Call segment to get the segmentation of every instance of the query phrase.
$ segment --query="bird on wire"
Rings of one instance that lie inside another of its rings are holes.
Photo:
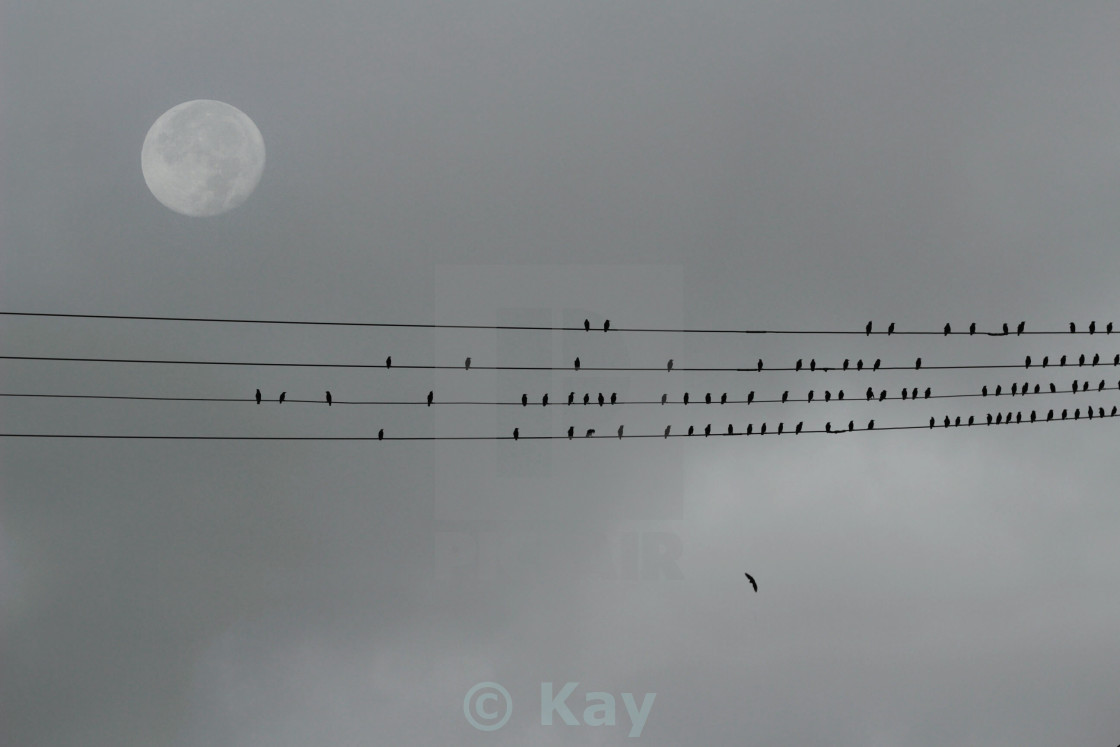
[[[895,322],[894,324],[893,322],[889,324],[887,334],[889,335],[893,335],[895,328]]]
[[[682,400],[684,405],[687,405],[689,401],[689,395],[686,391],[683,395],[683,399]]]
[[[881,364],[881,360],[877,358],[873,366],[873,370],[875,371],[879,370]]]
[[[969,333],[970,335],[974,335],[976,330],[976,325],[975,323],[971,323],[969,329]]]
[[[430,407],[434,399],[434,390],[428,393],[427,398],[427,406]]]
[[[605,332],[609,331],[610,325],[610,320],[608,319],[604,321],[603,330]]]
[[[671,372],[673,368],[674,363],[673,359],[669,359],[667,363],[667,371]]]
[[[592,428],[587,430],[585,436],[585,438],[589,438],[593,437],[596,432],[596,430]]]
[[[280,394],[278,399],[278,403],[282,403],[285,401],[286,397],[286,391],[285,391]]]
[[[569,394],[567,402],[568,406],[572,405],[574,401],[575,394],[574,390]]]
[[[466,370],[470,370],[471,362],[471,357],[467,356],[465,360],[464,366]]]
[[[580,359],[580,358],[576,357],[574,361],[574,369],[579,372],[581,364]]]
[[[705,431],[704,433],[705,437],[709,437],[711,430],[711,424],[709,424],[705,426]]]
[[[590,320],[585,318],[584,323],[584,327],[585,331],[590,331]]]
[[[386,369],[390,369],[392,364],[392,356],[388,356],[386,359],[385,364]]]
[[[378,434],[378,440],[383,440],[384,438],[384,429],[379,429]]]
[[[325,394],[325,399],[328,406],[332,406],[332,397],[331,393],[328,389]]]
[[[598,395],[597,402],[598,400],[598,404],[601,408],[605,403],[605,400],[604,395],[600,392]]]
[[[570,426],[567,432],[567,436],[569,440],[573,439],[574,435],[574,426]]]
[[[1018,323],[1016,335],[1022,335],[1025,330],[1025,320]]]
[[[945,336],[948,336],[951,332],[951,327],[949,323],[946,323],[943,332]]]
[[[527,406],[528,400],[527,393],[523,393],[521,400],[521,402],[523,406]]]
[[[543,407],[548,405],[548,399],[549,397],[547,393],[543,395],[541,403]]]
[[[694,428],[691,424],[688,429],[687,434],[688,436],[692,436],[694,433]]]
[[[620,424],[617,431],[617,435],[620,440],[622,439],[623,435],[624,426]]]
[[[661,398],[661,405],[665,405],[667,401],[667,394],[663,394]]]
[[[612,392],[610,399],[610,403],[613,405],[617,403],[617,393]]]
[[[872,321],[868,321],[865,328],[865,332],[868,337],[871,334],[872,328]]]
[[[519,428],[514,428],[513,433],[513,438],[515,441],[519,439]]]
[[[671,429],[671,425],[667,425],[664,431],[664,438],[666,438],[667,439]]]
[[[589,393],[585,393],[584,397],[583,398],[583,403],[585,406],[589,404],[590,400],[590,396]]]
[[[260,404],[262,400],[262,395],[260,389],[256,389],[255,396],[256,404]]]
[[[726,392],[721,395],[720,404],[723,405],[727,403],[728,395]]]

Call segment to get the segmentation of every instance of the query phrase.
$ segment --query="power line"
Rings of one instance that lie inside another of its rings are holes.
[[[185,360],[83,357],[0,355],[2,360],[181,365],[263,367],[378,369],[439,370],[464,370],[464,365],[401,364],[317,363]],[[758,366],[740,367],[673,367],[670,372],[726,372],[749,373],[771,371],[838,373],[843,372],[851,373],[885,371],[1000,369],[1031,369],[1026,364],[988,364],[948,365],[864,366],[860,369],[837,366],[815,366],[807,368],[800,365],[785,367]],[[569,372],[585,371],[604,372],[666,372],[666,366],[646,367],[606,367],[586,366],[581,363],[579,367],[533,366],[496,366],[472,365],[469,370]],[[1087,365],[1054,365],[1049,368],[1093,368]],[[1120,354],[1116,354],[1111,365],[1120,365]],[[1036,364],[1035,369],[1045,368]]]
[[[675,433],[670,432],[630,434],[593,433],[582,436],[554,435],[462,436],[248,436],[75,434],[53,433],[0,433],[0,437],[9,438],[112,440],[270,441],[468,441],[565,440],[655,438],[707,438],[703,433]],[[1062,417],[1027,419],[1019,417],[1013,422],[1010,417],[999,424],[982,422],[944,426],[932,425],[901,425],[889,426],[875,425],[873,419],[863,428],[810,429],[797,432],[793,429],[760,431],[767,423],[762,423],[759,430],[724,432],[713,432],[711,438],[725,437],[782,436],[796,437],[815,434],[838,436],[858,433],[909,430],[941,430],[964,427],[987,427],[1005,425],[1037,425],[1065,422],[1082,422],[1117,417],[1118,413],[1115,406],[1110,413],[1069,417],[1064,411]]]
[[[17,317],[40,317],[84,319],[154,321],[238,324],[324,326],[386,328],[456,329],[546,331],[563,331],[586,332],[585,326],[551,326],[368,322],[314,321],[269,319],[160,316],[0,311],[0,315]],[[608,332],[735,334],[817,335],[908,336],[921,335],[944,336],[996,336],[1094,334],[1096,329],[1083,328],[1079,330],[1011,330],[1006,325],[999,331],[965,330],[893,330],[893,323],[888,329],[826,330],[792,329],[662,328],[617,326],[612,324]],[[1113,326],[1111,322],[1103,326],[1101,334],[1111,334]],[[608,331],[592,328],[592,332]]]

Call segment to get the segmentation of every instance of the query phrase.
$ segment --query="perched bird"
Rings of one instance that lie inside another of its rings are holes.
[[[585,434],[585,438],[588,438],[593,437],[597,430],[593,429],[588,429]]]
[[[802,430],[803,424],[803,422],[800,422],[796,425],[795,430],[795,435],[800,434]]]
[[[1088,407],[1090,408],[1087,408],[1087,417],[1091,420],[1093,417],[1093,411],[1092,407]]]
[[[465,360],[464,367],[465,365],[465,370],[469,370],[471,365],[471,357],[467,356]]]
[[[931,388],[927,387],[924,392],[924,397],[925,399],[929,399],[931,395]]]
[[[1008,325],[1007,323],[1003,323],[1002,327],[1003,331],[1004,336],[1005,335],[1009,334],[1009,330]]]
[[[921,366],[921,357],[916,358],[915,367],[916,370],[920,370]]]
[[[873,370],[877,371],[880,367],[881,363],[881,359],[876,359],[876,360],[873,366]]]
[[[811,403],[814,397],[814,390],[810,390],[807,395],[807,402]]]
[[[726,404],[728,396],[726,392],[721,395],[720,403],[721,405]]]
[[[1056,387],[1055,385],[1052,381],[1049,385],[1050,391],[1052,393],[1056,393]]]
[[[1001,424],[1002,422],[1002,413],[997,413],[996,420],[996,424]]]
[[[800,371],[802,367],[803,363],[802,364],[802,359],[798,359],[795,365],[795,369],[796,371]]]
[[[1099,363],[1100,358],[1099,354],[1094,354],[1094,357],[1092,361],[1092,365],[1095,366]]]
[[[434,397],[434,391],[430,391],[427,396],[427,406],[429,406],[430,407],[433,401]]]
[[[995,391],[995,396],[999,396],[1001,393],[1002,387],[1001,385],[997,385]]]
[[[754,399],[755,394],[754,390],[750,391],[748,395],[747,402],[748,405],[752,403]]]
[[[826,433],[831,433],[831,423],[830,421],[825,423],[825,429]]]
[[[758,590],[757,584],[755,580],[749,573],[745,573],[746,578],[748,579],[752,586],[756,594]]]
[[[1074,322],[1070,322],[1069,327],[1070,333],[1075,333],[1076,331],[1076,327]]]
[[[1116,416],[1118,412],[1118,408],[1117,406],[1113,406],[1110,412],[1110,416]]]
[[[661,400],[661,405],[665,405],[667,401],[667,394],[663,394]]]
[[[811,371],[815,371],[816,366],[815,362],[815,358],[810,360],[810,369]]]
[[[866,400],[870,401],[875,397],[872,387],[869,386],[866,391]]]
[[[968,421],[968,425],[971,426],[974,424],[974,416],[970,415]]]
[[[1046,419],[1047,421],[1051,421],[1053,419],[1054,415],[1054,410],[1050,409],[1048,412]]]
[[[1105,381],[1102,379],[1099,384],[1098,389],[1098,391],[1102,391],[1105,387]]]
[[[850,419],[848,426],[848,430],[849,432],[854,430],[854,421]]]
[[[1020,335],[1024,332],[1025,328],[1025,321],[1020,321],[1017,327],[1017,335]]]
[[[863,362],[860,358],[857,362],[856,371],[861,371],[863,367]]]
[[[778,426],[777,433],[779,435],[783,433],[784,427],[784,423],[780,422]]]
[[[527,393],[523,393],[521,400],[521,402],[523,406],[527,406],[528,399],[527,397]]]
[[[580,371],[580,358],[576,357],[574,361],[574,367],[576,371]]]
[[[624,425],[620,425],[617,432],[618,437],[620,440],[623,436]]]
[[[841,388],[838,393],[838,400],[843,400],[844,398],[844,392]]]
[[[765,435],[767,430],[767,426],[765,422],[761,425],[760,432],[761,435]]]
[[[933,429],[935,425],[935,418],[931,416],[929,422],[929,429]]]
[[[747,428],[745,432],[748,436],[752,434],[753,430],[753,424],[748,424]],[[729,425],[728,435],[732,435],[731,424]]]
[[[584,327],[585,331],[589,331],[590,329],[590,320],[585,318],[584,323]]]
[[[946,415],[944,419],[944,427],[949,427],[950,423],[950,417]]]
[[[989,412],[986,416],[988,426],[989,425],[991,425],[993,421],[992,415]]]
[[[617,393],[613,391],[610,398],[610,403],[614,406],[617,402]]]
[[[705,437],[709,436],[711,431],[711,424],[705,425],[705,429],[704,433]]]
[[[1022,417],[1021,411],[1020,411],[1016,413],[1016,422],[1017,424],[1021,423]]]
[[[983,386],[982,387],[982,396],[986,397],[988,393],[988,389],[986,385],[985,385]]]
[[[590,401],[590,397],[589,393],[585,393],[583,397],[583,403],[585,406],[589,404]]]
[[[260,390],[259,387],[256,391],[255,396],[256,402],[259,406],[262,400],[262,395]]]
[[[1035,383],[1033,391],[1036,394],[1038,394],[1040,390],[1040,385]]]
[[[865,328],[866,335],[869,336],[871,332],[872,328],[872,321],[868,321],[868,322]]]
[[[1061,420],[1065,420],[1067,416],[1067,410],[1063,408],[1061,415]]]
[[[886,398],[887,393],[885,389],[883,389],[880,393],[878,400],[878,401],[883,402]]]
[[[574,426],[570,426],[567,432],[567,436],[569,440],[573,439],[574,435]]]
[[[974,335],[976,330],[976,325],[975,323],[971,323],[969,329],[969,333],[970,335]]]
[[[894,324],[893,322],[889,324],[888,329],[888,335],[892,335],[894,331],[895,327],[895,322]]]
[[[1088,328],[1089,330],[1089,334],[1094,334],[1096,325],[1095,326],[1095,321],[1091,321]]]
[[[1011,393],[1014,397],[1017,392],[1017,383],[1013,383],[1012,386]]]
[[[782,395],[781,400],[782,403],[787,403],[789,393],[787,389],[786,391],[784,391]]]
[[[542,406],[547,406],[548,404],[548,399],[549,397],[547,393],[542,396],[542,403],[541,401]]]
[[[328,405],[328,406],[332,406],[332,396],[330,391],[328,390],[325,394],[325,398]]]
[[[826,390],[824,398],[826,403],[830,401],[831,397],[831,395],[830,391]]]
[[[844,371],[847,371],[849,367],[850,363],[850,359],[845,358],[847,359],[844,359],[842,367]]]
[[[1074,414],[1074,419],[1078,421],[1080,414],[1080,408],[1076,408]]]
[[[604,321],[603,331],[606,332],[609,330],[610,326],[610,320],[608,319]]]
[[[951,331],[950,323],[946,323],[944,327],[943,332],[945,336],[949,335]]]
[[[278,399],[278,403],[282,403],[285,401],[286,395],[286,391],[280,394]]]
[[[605,403],[605,400],[604,395],[600,392],[598,395],[597,402],[598,400],[598,404],[601,408]]]
[[[667,371],[671,371],[673,367],[673,359],[669,359],[667,363]]]
[[[689,401],[689,393],[685,392],[682,399],[684,405],[687,405]]]
[[[380,429],[378,433],[378,440],[383,440],[384,436],[384,429]]]
[[[1085,355],[1081,354],[1079,358],[1079,362],[1078,364],[1079,366],[1083,366],[1085,362]]]
[[[694,427],[690,425],[688,429],[687,435],[691,437],[694,433]]]
[[[671,426],[667,425],[664,431],[664,438],[668,439],[667,438],[670,432],[671,428]]]
[[[757,363],[757,370],[759,371],[763,370],[763,360],[760,358]]]
[[[1059,365],[1061,366],[1065,366],[1066,362],[1066,357],[1064,354],[1060,359]]]
[[[1025,368],[1029,368],[1031,364],[1031,356],[1027,355],[1025,359]]]
[[[391,368],[392,362],[392,357],[388,355],[385,362],[385,366],[387,369]]]
[[[515,441],[519,439],[519,428],[515,427],[513,431],[513,438]]]
[[[575,393],[574,391],[569,394],[567,402],[568,406],[571,406],[574,401]]]
[[[907,400],[908,396],[908,391],[904,386],[901,391],[901,396],[904,401]]]
[[[874,428],[874,419],[870,419],[867,428],[867,430],[873,430]]]
[[[914,387],[911,393],[911,398],[915,400],[917,399],[918,395],[918,391],[917,387]]]
[[[710,405],[712,402],[712,398],[710,393],[705,394],[705,402]]]
[[[1106,326],[1106,334],[1111,334],[1113,330],[1113,324],[1112,322],[1108,322]]]

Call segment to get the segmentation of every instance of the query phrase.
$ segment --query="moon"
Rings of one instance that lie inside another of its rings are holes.
[[[147,186],[158,201],[168,208],[183,215],[199,217],[219,215],[239,206],[252,194],[260,180],[265,165],[265,147],[260,131],[248,116],[232,105],[217,100],[199,99],[182,103],[168,110],[155,121],[146,135],[141,151],[141,168]]]

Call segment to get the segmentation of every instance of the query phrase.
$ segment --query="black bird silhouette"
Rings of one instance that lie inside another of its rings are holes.
[[[585,331],[589,331],[590,329],[590,320],[585,318],[584,323],[584,327]]]
[[[815,371],[816,366],[815,362],[815,358],[810,360],[810,369],[811,371]]]
[[[838,399],[843,401],[844,397],[844,392],[841,388],[838,393]]]
[[[465,360],[464,367],[465,365],[465,370],[469,370],[471,365],[471,357],[467,356]]]
[[[671,429],[671,425],[667,425],[664,431],[663,437],[667,439]]]
[[[996,424],[1001,424],[1002,422],[1002,413],[997,413],[996,420]]]
[[[1092,361],[1092,365],[1095,366],[1099,363],[1100,358],[1099,354],[1094,354],[1094,357]]]
[[[895,329],[895,322],[894,324],[893,322],[889,324],[888,329],[888,335],[892,335]]]
[[[661,405],[665,405],[667,401],[667,394],[663,394],[661,400]]]
[[[907,400],[908,396],[908,391],[904,386],[901,391],[901,396],[903,400]]]
[[[1074,414],[1074,419],[1078,421],[1080,414],[1080,408],[1076,408]]]
[[[831,423],[830,421],[825,423],[825,429],[826,433],[831,433]]]
[[[1032,356],[1028,355],[1025,358],[1025,368],[1029,368],[1031,364],[1031,357]]]
[[[988,389],[986,385],[985,385],[983,386],[982,387],[982,396],[986,397],[988,393]]]
[[[1025,321],[1020,321],[1017,327],[1017,335],[1021,335],[1025,330]]]
[[[872,328],[872,321],[868,321],[868,322],[865,328],[866,335],[869,336],[871,332]]]
[[[604,405],[605,401],[604,395],[600,392],[598,395],[597,402],[598,400],[598,404],[601,408]]]
[[[1046,419],[1047,421],[1051,421],[1053,419],[1054,415],[1054,410],[1050,409],[1048,412]]]
[[[760,434],[765,435],[767,430],[767,426],[765,422],[761,425]]]
[[[690,425],[688,429],[687,436],[692,436],[694,432],[694,427]]]
[[[610,320],[608,319],[604,321],[603,331],[606,332],[609,330],[610,326]]]
[[[726,392],[721,395],[720,403],[721,405],[726,404],[728,396]]]
[[[573,404],[575,395],[574,391],[569,394],[568,398],[567,403],[569,406]]]
[[[617,434],[619,439],[622,439],[623,435],[624,426],[620,425],[618,429]]]
[[[1102,379],[1099,384],[1098,389],[1098,391],[1102,391],[1105,387],[1105,381]]]
[[[1079,362],[1078,364],[1079,366],[1083,366],[1085,362],[1085,355],[1081,354],[1079,358]]]
[[[757,370],[759,371],[763,370],[763,360],[760,358],[757,363]]]
[[[880,393],[878,400],[879,401],[881,402],[885,400],[887,393],[885,389],[882,389]]]
[[[610,398],[610,403],[614,406],[617,402],[617,393],[613,391]]]
[[[1087,410],[1087,417],[1091,420],[1093,417],[1093,411],[1092,407],[1088,407]]]
[[[1002,390],[1002,386],[1001,385],[997,385],[995,391],[995,396],[999,396],[1000,395]]]
[[[949,335],[951,331],[950,323],[946,323],[943,331],[945,336]]]
[[[991,413],[986,414],[987,425],[991,425],[993,421],[993,419]]]
[[[780,422],[778,426],[777,432],[779,435],[783,433],[784,427],[784,423]]]
[[[1022,417],[1021,411],[1020,411],[1016,413],[1016,422],[1017,424],[1021,423]]]
[[[873,430],[874,428],[874,419],[870,419],[867,428],[867,430]]]
[[[847,359],[844,359],[842,367],[844,371],[848,370],[850,363],[850,359],[845,358]]]
[[[944,419],[944,427],[949,427],[950,423],[950,417],[946,415]]]
[[[748,424],[746,431],[745,430],[746,435],[750,436],[753,431],[753,424]],[[729,423],[728,435],[732,435],[732,427]]]
[[[673,367],[673,359],[669,359],[667,363],[667,371],[671,371]]]
[[[924,392],[924,397],[925,399],[929,399],[931,395],[931,388],[927,387]]]
[[[547,406],[548,404],[548,395],[547,393],[543,395],[542,400],[542,406]]]
[[[810,390],[807,395],[807,402],[811,403],[814,397],[814,390]]]
[[[278,399],[278,403],[282,403],[285,401],[286,395],[286,391],[281,393]]]
[[[705,396],[705,402],[710,405],[712,401],[711,395],[712,394],[708,393]]]
[[[954,421],[954,425],[955,427],[959,427],[961,423],[961,419],[960,416],[957,416]]]
[[[1065,366],[1066,362],[1067,356],[1063,355],[1060,359],[1059,364],[1061,366]]]
[[[711,424],[709,424],[705,426],[705,431],[704,433],[705,437],[709,436],[711,431]]]
[[[854,421],[850,419],[848,426],[848,431],[853,431],[854,429]]]
[[[585,393],[584,397],[583,398],[583,403],[585,406],[589,404],[590,398],[590,397],[589,393]]]
[[[974,424],[974,416],[970,415],[968,421],[968,425],[971,426]]]
[[[1017,392],[1017,383],[1013,383],[1012,386],[1011,391],[1011,395],[1014,396]]]
[[[915,367],[916,370],[920,370],[921,366],[921,361],[922,363],[921,357],[916,358]]]
[[[803,422],[800,422],[796,425],[795,430],[795,435],[801,433],[803,425]]]
[[[391,368],[392,362],[392,357],[388,355],[385,362],[385,366],[387,369]]]
[[[971,323],[969,329],[969,333],[970,335],[974,335],[976,330],[976,325],[975,323]]]
[[[866,400],[870,401],[875,397],[872,387],[869,386],[866,391]]]
[[[588,429],[585,434],[585,438],[589,438],[593,436],[596,432],[596,430],[594,429]]]
[[[754,399],[755,394],[754,390],[750,391],[748,395],[747,402],[748,405],[752,403]]]
[[[1067,410],[1063,408],[1061,415],[1061,420],[1065,420],[1067,416]]]
[[[574,361],[574,367],[576,371],[580,371],[580,358],[576,357]]]
[[[1009,334],[1009,328],[1007,323],[1003,323],[1002,328],[1003,334],[1005,335]]]
[[[1118,412],[1118,408],[1117,406],[1113,406],[1110,413],[1110,416],[1116,416]]]
[[[262,400],[262,395],[260,389],[257,389],[255,395],[256,402],[259,406]]]
[[[574,426],[570,426],[567,432],[567,436],[569,440],[573,439],[574,435]]]
[[[1094,334],[1096,325],[1095,326],[1095,321],[1091,321],[1089,325],[1089,334]]]
[[[787,389],[786,391],[784,391],[781,398],[781,402],[783,403],[787,402],[789,393]]]
[[[912,399],[916,400],[918,396],[918,390],[915,386],[911,392],[911,399]]]
[[[329,390],[325,392],[325,398],[328,405],[328,406],[332,406],[332,396]]]
[[[749,573],[744,573],[746,577],[751,584],[756,594],[758,590],[757,584],[755,580]]]
[[[384,429],[380,429],[378,433],[378,440],[383,440],[384,436]]]
[[[929,422],[929,429],[933,429],[935,425],[935,418],[931,416]]]
[[[1111,334],[1113,330],[1113,324],[1112,322],[1108,322],[1106,326],[1106,334]]]
[[[796,371],[800,371],[802,367],[803,363],[802,364],[802,359],[798,359],[796,363],[795,368]]]
[[[863,366],[863,362],[860,358],[857,362],[857,366],[856,370],[858,371],[862,370]]]
[[[427,398],[427,406],[429,406],[430,407],[433,401],[434,397],[434,390],[428,393]]]
[[[881,363],[881,359],[876,359],[875,364],[874,362],[873,370],[877,371],[880,367]]]
[[[527,406],[528,399],[526,393],[523,393],[521,400],[521,402],[523,406]]]
[[[826,403],[830,401],[831,397],[831,395],[830,391],[826,390],[824,398]]]
[[[685,392],[682,399],[684,405],[687,405],[689,401],[689,396],[687,392]]]
[[[1056,393],[1056,387],[1055,385],[1052,381],[1049,385],[1050,391],[1052,393]]]
[[[1070,333],[1075,333],[1076,329],[1076,326],[1074,322],[1070,322],[1069,327]]]
[[[518,428],[514,428],[513,433],[513,438],[515,441],[519,439],[519,430]]]

